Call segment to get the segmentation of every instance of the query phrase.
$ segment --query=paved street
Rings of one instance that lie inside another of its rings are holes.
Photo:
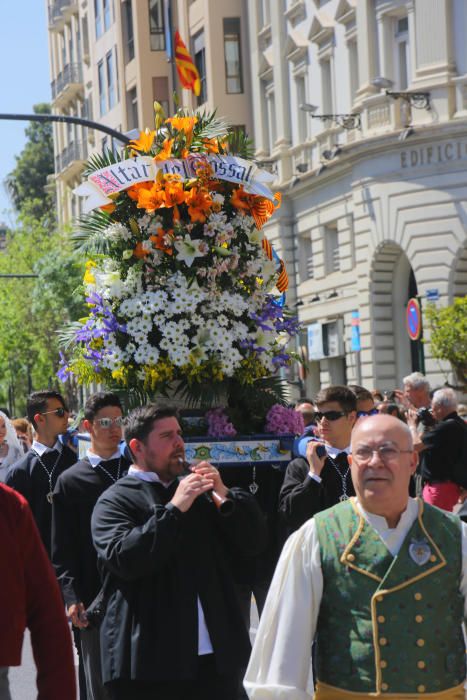
[[[36,672],[30,642],[29,634],[27,632],[23,648],[23,662],[21,667],[10,669],[10,683],[12,698],[14,700],[36,700],[37,696],[35,681]],[[258,617],[255,605],[253,603],[251,614],[251,626],[250,633],[251,639],[253,642],[258,623]],[[75,652],[75,663],[77,672],[77,658]]]

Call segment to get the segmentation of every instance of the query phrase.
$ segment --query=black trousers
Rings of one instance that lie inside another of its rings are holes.
[[[215,666],[214,654],[198,657],[198,673],[195,679],[187,681],[174,680],[167,682],[158,682],[150,683],[133,680],[120,679],[106,684],[111,700],[237,700],[240,683],[240,673],[228,675],[219,675]]]

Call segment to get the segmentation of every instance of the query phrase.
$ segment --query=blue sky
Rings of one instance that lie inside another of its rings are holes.
[[[34,104],[41,102],[51,102],[47,33],[46,4],[45,0],[5,0],[1,2],[0,17],[0,64],[1,68],[0,113],[32,113]],[[15,155],[19,155],[25,143],[24,130],[28,122],[0,120],[0,221],[11,225],[14,220],[11,210],[11,206],[3,184],[5,177],[15,166]]]

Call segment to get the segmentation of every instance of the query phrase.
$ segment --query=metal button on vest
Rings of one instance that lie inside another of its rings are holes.
[[[382,646],[386,646],[387,644],[387,639],[383,637],[379,639],[379,644]]]
[[[383,615],[379,615],[377,618],[377,621],[380,623],[384,623],[385,621],[385,617]]]
[[[351,562],[355,560],[355,555],[351,553],[350,553],[346,555],[346,559]]]
[[[430,562],[435,562],[437,559],[438,558],[434,555],[431,555],[430,558]]]
[[[387,666],[387,661],[385,660],[381,660],[380,663],[380,667],[382,668],[386,668]]]
[[[381,684],[381,688],[383,691],[387,691],[389,687],[387,683],[383,683]]]
[[[424,669],[426,667],[426,663],[422,660],[419,660],[417,663],[417,667],[420,669]]]
[[[421,693],[425,692],[426,688],[424,685],[418,685],[417,687],[417,691]]]
[[[416,646],[423,647],[425,644],[425,640],[423,639],[418,639],[416,643],[418,645]]]
[[[414,594],[414,599],[418,601],[422,600],[422,594],[418,592]]]
[[[415,616],[415,620],[418,624],[419,623],[423,622],[424,619],[422,615],[417,615]]]

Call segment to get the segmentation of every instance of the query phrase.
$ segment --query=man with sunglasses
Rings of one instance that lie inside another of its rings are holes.
[[[102,682],[99,630],[89,625],[86,616],[86,609],[99,593],[102,585],[97,566],[97,555],[93,546],[91,530],[91,514],[100,495],[128,471],[130,464],[119,449],[122,437],[123,414],[119,396],[110,392],[98,392],[88,398],[84,411],[84,427],[90,435],[90,447],[85,458],[79,461],[59,477],[54,492],[53,506],[52,559],[71,621],[79,633],[88,700],[105,700],[108,696]]]
[[[347,456],[350,451],[350,442],[351,432],[356,419],[356,395],[346,386],[335,385],[322,390],[317,395],[314,403],[317,408],[315,415],[320,439],[304,438],[299,445],[300,456],[290,462],[287,469],[279,498],[279,510],[286,536],[300,527],[304,522],[317,513],[333,505],[354,495]]]
[[[371,415],[375,415],[379,412],[375,405],[374,398],[370,391],[359,385],[348,385],[348,388],[354,392],[357,402],[356,404],[357,418],[363,418]]]
[[[26,408],[28,421],[33,425],[36,435],[30,450],[18,461],[9,468],[6,476],[5,483],[23,495],[29,504],[48,554],[51,555],[51,529],[53,492],[59,475],[76,462],[76,455],[69,447],[62,445],[58,438],[67,430],[69,413],[63,398],[58,392],[50,390],[33,392],[28,398]]]
[[[276,570],[257,633],[245,683],[250,700],[308,700],[344,700],[386,696],[400,700],[427,696],[433,700],[464,700],[464,684],[466,676],[465,649],[462,625],[467,613],[467,525],[454,516],[408,496],[408,485],[418,461],[409,427],[390,415],[377,415],[358,421],[352,434],[351,471],[357,497],[316,515],[288,540]],[[317,645],[316,666],[317,685],[313,696],[310,650],[314,637]]]

